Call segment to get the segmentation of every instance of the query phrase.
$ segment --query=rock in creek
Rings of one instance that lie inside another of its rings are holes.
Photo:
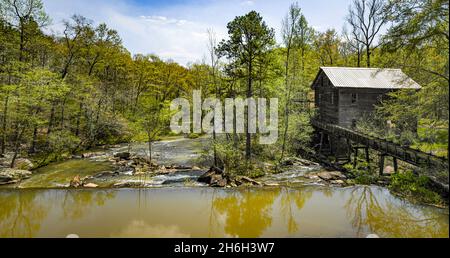
[[[325,171],[317,174],[317,176],[323,180],[327,181],[334,180],[339,180],[346,179],[346,176],[341,173],[342,172],[337,171],[333,171],[327,172],[329,171]]]
[[[71,187],[75,187],[76,188],[81,186],[82,184],[82,182],[79,175],[76,175],[70,182],[69,186]]]
[[[240,181],[245,184],[257,185],[261,186],[262,184],[259,182],[250,178],[245,176],[240,176],[242,177],[238,177],[237,180]]]
[[[113,187],[118,188],[128,188],[141,187],[145,186],[144,182],[134,181],[128,181],[124,182],[120,182],[113,185]]]
[[[105,152],[86,152],[88,153],[84,153],[80,156],[83,158],[91,158],[99,156],[101,156],[105,155]]]
[[[221,169],[214,166],[213,166],[206,172],[197,179],[198,182],[206,183],[207,184],[211,184],[212,180],[215,175],[219,175],[222,176],[223,172]],[[220,178],[216,177],[215,180],[217,180]]]
[[[315,166],[319,165],[319,164],[308,160],[297,157],[288,157],[284,159],[283,160],[281,163],[283,166],[294,166],[292,165],[299,166]]]
[[[83,187],[88,188],[96,188],[99,186],[97,184],[91,183],[86,183],[88,184],[84,184]]]
[[[114,156],[114,157],[127,160],[130,158],[131,154],[128,152],[119,152],[121,153],[116,153]]]
[[[19,182],[22,180],[31,176],[32,172],[25,170],[14,169],[8,168],[2,168],[4,169],[0,169],[0,185],[5,184],[10,184]]]
[[[219,174],[215,174],[211,176],[210,186],[215,187],[225,187],[227,184],[227,180],[223,175]]]
[[[259,182],[248,177],[244,176],[238,176],[231,178],[226,175],[221,169],[213,166],[206,172],[197,179],[198,182],[200,182],[208,184],[213,187],[224,187],[229,186],[234,187],[245,184],[246,185],[256,185],[260,186],[263,185]]]

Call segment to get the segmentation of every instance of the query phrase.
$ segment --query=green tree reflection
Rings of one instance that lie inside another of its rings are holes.
[[[16,237],[20,238],[27,237],[33,237],[40,229],[41,223],[48,213],[49,208],[49,204],[42,200],[36,191],[11,191],[0,191],[0,202],[1,206],[0,213],[0,237]]]
[[[303,208],[305,204],[312,195],[312,191],[308,189],[295,189],[284,187],[283,188],[263,189],[253,189],[249,188],[234,190],[231,192],[225,192],[225,197],[223,192],[213,191],[211,202],[212,203],[209,220],[210,236],[214,236],[211,231],[216,228],[223,229],[226,235],[232,237],[260,237],[272,224],[274,217],[280,214],[287,227],[286,231],[290,234],[294,234],[299,230],[297,213]],[[225,216],[225,221],[223,225],[218,221],[221,214]]]
[[[248,189],[241,189],[230,192],[224,197],[218,197],[214,199],[213,204],[214,210],[215,210],[222,214],[226,214],[226,219],[224,229],[225,233],[232,237],[259,237],[271,225],[272,221],[271,211],[274,201],[280,192],[279,188],[264,191],[247,188]]]
[[[395,197],[378,192],[374,194],[374,191],[384,191],[380,188],[364,187],[358,187],[351,190],[351,196],[345,205],[349,217],[351,217],[353,226],[357,232],[357,236],[364,237],[367,232],[371,233],[375,233],[382,237],[449,237],[448,222],[448,213],[447,215],[431,207],[418,207],[410,204]]]

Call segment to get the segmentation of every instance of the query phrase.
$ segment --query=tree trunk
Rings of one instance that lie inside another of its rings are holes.
[[[82,100],[79,105],[79,112],[77,116],[76,128],[75,135],[78,137],[80,133],[80,125],[81,119],[83,108],[83,100]]]
[[[20,144],[20,140],[24,131],[25,127],[22,127],[19,131],[18,129],[16,135],[15,139],[14,154],[12,158],[11,165],[10,163],[10,168],[14,168],[15,162],[17,158],[18,152],[19,154]],[[19,125],[18,127],[20,127]]]
[[[357,53],[357,67],[361,67],[361,50],[362,49],[358,48]]]
[[[7,120],[7,116],[9,100],[9,92],[6,96],[4,104],[4,108],[2,120],[2,128],[1,147],[1,151],[0,156],[2,156],[5,154],[6,146],[6,134]]]
[[[33,135],[32,144],[30,148],[29,153],[35,153],[36,149],[37,139],[37,134],[38,130],[37,126],[34,126],[33,133]]]
[[[371,55],[370,51],[370,47],[368,45],[366,48],[367,63],[367,67],[371,68],[370,67],[370,55]]]
[[[246,151],[245,155],[247,160],[249,160],[251,156],[251,135],[249,131],[249,123],[248,125],[249,117],[249,107],[247,104],[247,113],[246,126],[247,124],[246,131]],[[248,81],[247,98],[251,98],[252,96],[252,63],[251,56],[249,61],[248,68]]]
[[[19,57],[19,61],[22,62],[23,60],[24,44],[25,38],[24,23],[22,18],[20,18],[20,36]]]
[[[67,99],[67,94],[66,97],[64,99],[62,103],[61,110],[61,122],[60,120],[61,125],[61,129],[64,129],[65,115],[65,106]]]
[[[53,127],[53,125],[55,114],[55,104],[53,101],[52,104],[50,115],[48,128],[47,133],[47,137],[49,136],[52,131]]]
[[[148,136],[148,143],[149,157],[149,161],[151,167],[152,161],[152,141],[150,136]]]
[[[280,163],[284,156],[286,139],[287,135],[288,126],[289,120],[288,122],[289,112],[289,98],[288,100],[290,88],[289,85],[289,64],[290,50],[290,46],[288,46],[287,50],[285,68],[285,87],[286,91],[285,100],[286,101],[285,108],[285,123],[283,137],[282,150],[281,152]]]

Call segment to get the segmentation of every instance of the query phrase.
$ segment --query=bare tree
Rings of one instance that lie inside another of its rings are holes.
[[[357,56],[357,67],[361,67],[361,59],[363,48],[363,46],[360,41],[356,40],[357,38],[361,38],[360,32],[356,30],[352,30],[351,35],[349,35],[349,33],[346,27],[344,27],[343,30],[342,35],[346,42],[345,43],[351,50],[352,52],[356,52]]]
[[[220,97],[219,96],[219,89],[216,77],[217,77],[217,68],[219,59],[216,51],[217,43],[217,37],[213,29],[208,29],[207,32],[208,36],[208,40],[207,47],[209,52],[210,58],[211,71],[212,83],[213,85],[216,98]],[[214,165],[217,166],[217,160],[216,139],[216,134],[215,129],[216,131],[215,118],[214,120],[214,126],[213,135],[214,147],[213,145],[214,151]]]
[[[384,0],[353,0],[352,4],[349,8],[349,13],[346,20],[351,25],[353,38],[364,46],[366,53],[366,57],[367,67],[370,67],[370,58],[371,54],[372,46],[377,35],[382,27],[387,21],[387,16],[383,13],[384,5]]]

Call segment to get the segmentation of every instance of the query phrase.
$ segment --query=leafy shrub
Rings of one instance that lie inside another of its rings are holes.
[[[228,142],[219,142],[215,144],[216,148],[217,154],[218,159],[225,169],[225,172],[232,176],[237,175],[244,175],[252,177],[257,177],[263,175],[265,171],[262,171],[255,166],[251,161],[246,161],[245,153],[242,149],[234,147],[233,143]]]
[[[407,171],[403,173],[397,173],[392,175],[389,187],[391,190],[405,196],[410,197],[420,202],[436,204],[442,204],[442,199],[438,193],[434,192],[428,188],[430,179],[428,177],[415,175],[412,171]]]
[[[368,165],[367,162],[361,162],[357,164],[356,169],[355,167],[354,169],[352,164],[348,164],[344,165],[344,167],[348,172],[351,178],[352,177],[353,177],[356,184],[370,185],[371,184],[376,183],[379,177]]]

